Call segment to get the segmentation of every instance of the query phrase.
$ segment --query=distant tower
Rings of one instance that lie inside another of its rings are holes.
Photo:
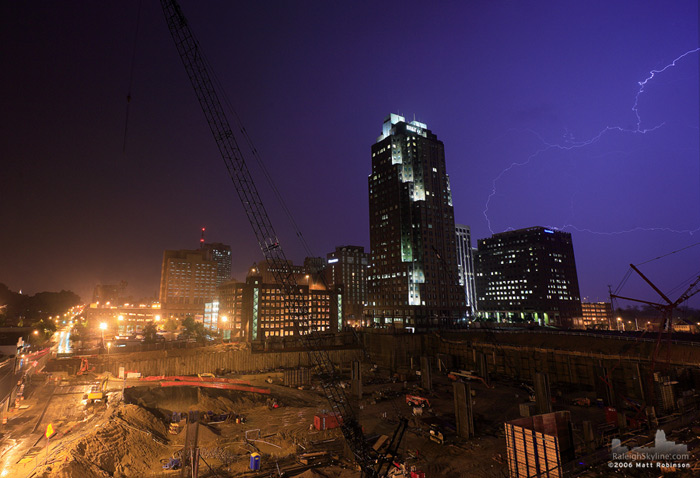
[[[206,252],[199,250],[165,250],[163,257],[159,298],[162,308],[167,316],[176,316],[182,318],[188,315],[194,316],[203,314],[205,303],[211,301],[216,295],[217,265],[214,261],[210,260]]]
[[[217,278],[216,282],[217,286],[231,279],[232,262],[231,247],[228,245],[220,243],[201,243],[201,250],[205,252],[208,259],[216,263],[217,267]]]
[[[367,300],[367,268],[369,261],[369,254],[364,252],[364,247],[348,245],[335,247],[335,251],[327,254],[326,281],[330,287],[343,286],[343,294],[342,312],[346,325],[354,326],[369,325],[364,323],[363,308]]]
[[[205,238],[205,227],[202,227],[201,232],[200,245],[200,249],[202,249],[204,248]]]
[[[368,178],[371,258],[368,273],[368,304],[365,310],[366,318],[377,324],[426,328],[452,324],[464,317],[466,308],[464,295],[458,282],[454,214],[450,186],[445,164],[444,144],[424,124],[417,121],[406,122],[405,118],[391,113],[384,121],[382,133],[372,147],[372,171]]]
[[[465,225],[456,224],[457,255],[458,269],[460,285],[464,287],[468,310],[471,310],[472,314],[477,310],[476,301],[475,275],[473,249],[471,245],[471,234],[470,227]]]

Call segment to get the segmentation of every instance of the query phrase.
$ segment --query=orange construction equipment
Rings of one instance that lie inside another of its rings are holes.
[[[406,398],[406,402],[409,406],[416,407],[420,406],[421,408],[430,407],[429,399],[420,396],[407,394],[405,398]]]
[[[89,367],[88,357],[84,357],[82,358],[81,359],[81,363],[79,371],[78,370],[77,375],[87,374],[89,372],[94,371],[95,367]]]

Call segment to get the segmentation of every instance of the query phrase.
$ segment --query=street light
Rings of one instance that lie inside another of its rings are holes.
[[[99,327],[101,331],[101,336],[102,344],[104,347],[104,330],[108,329],[107,328],[107,323],[105,322],[101,322],[103,323],[100,323]]]
[[[621,329],[621,327],[620,329],[621,323],[624,328],[624,324],[622,324],[622,319],[621,317],[617,317],[618,327],[618,331],[622,330]]]

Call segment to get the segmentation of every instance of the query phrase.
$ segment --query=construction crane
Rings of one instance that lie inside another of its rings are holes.
[[[323,389],[333,412],[338,416],[342,432],[350,450],[366,478],[383,477],[391,466],[391,458],[397,451],[407,424],[405,419],[401,420],[392,437],[387,451],[379,455],[367,444],[360,424],[344,390],[340,387],[334,366],[327,352],[322,349],[321,337],[312,328],[307,303],[301,299],[300,289],[257,189],[213,83],[199,46],[189,27],[180,7],[175,0],[161,0],[161,5],[171,34],[221,155],[255,235],[259,246],[276,280],[285,291],[287,308],[293,316],[297,334],[308,352],[311,363],[317,367]]]
[[[672,313],[675,308],[693,296],[700,292],[700,289],[695,289],[700,282],[700,274],[691,284],[679,297],[676,301],[672,301],[649,279],[634,265],[630,263],[630,267],[662,298],[665,303],[659,303],[617,295],[610,293],[611,303],[613,298],[632,301],[646,304],[660,311],[662,315],[655,346],[651,360],[651,369],[648,380],[648,390],[651,390],[651,382],[660,349],[661,342],[664,331],[668,332],[667,362],[670,362],[670,339],[673,328]]]

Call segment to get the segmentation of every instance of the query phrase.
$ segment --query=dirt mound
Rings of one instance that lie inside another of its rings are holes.
[[[170,450],[164,438],[167,432],[163,422],[148,411],[135,405],[121,404],[110,411],[108,418],[103,424],[70,445],[66,461],[59,464],[55,463],[50,473],[51,477],[72,478],[112,476],[116,477],[143,476],[152,472],[155,464],[159,464],[161,458],[169,456]]]

